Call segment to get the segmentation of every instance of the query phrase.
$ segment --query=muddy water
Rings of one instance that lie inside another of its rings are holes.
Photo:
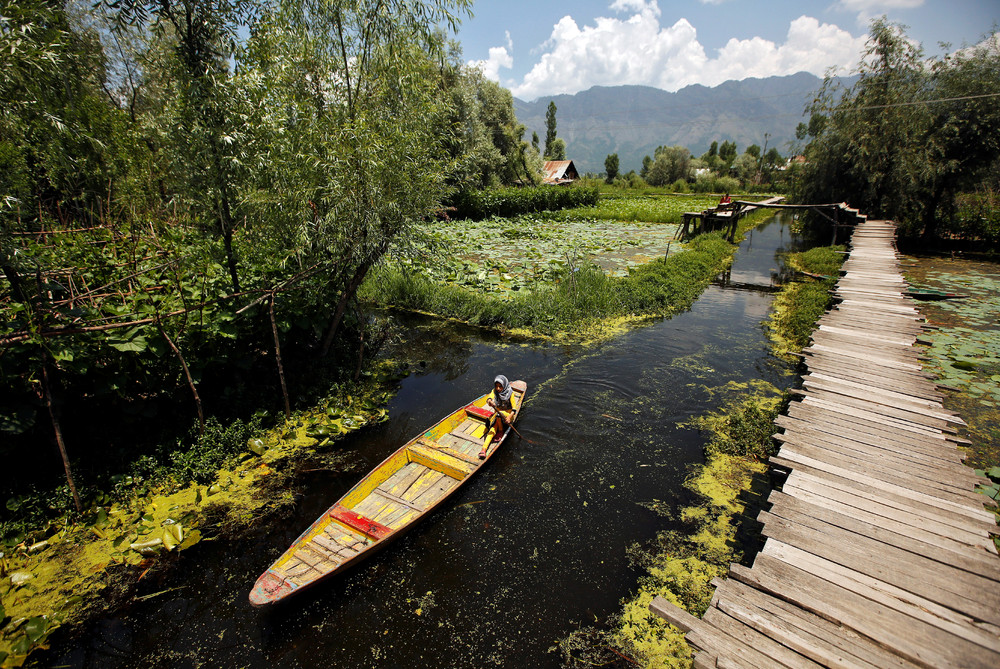
[[[389,407],[390,421],[356,435],[341,447],[351,466],[347,473],[304,472],[294,516],[241,542],[208,541],[185,553],[172,576],[147,584],[140,594],[163,592],[95,624],[47,654],[46,665],[68,667],[558,667],[557,641],[579,626],[603,622],[635,586],[639,574],[625,555],[629,545],[649,540],[670,521],[641,506],[657,500],[677,507],[692,500],[681,485],[691,466],[702,461],[703,435],[682,423],[719,405],[721,385],[761,378],[784,387],[792,382],[786,366],[770,357],[762,325],[773,299],[767,290],[780,267],[780,251],[799,249],[783,219],[776,218],[753,232],[743,244],[723,285],[711,286],[687,313],[642,327],[595,348],[507,344],[473,330],[422,319],[406,319],[406,345],[418,371],[405,379]],[[246,598],[253,581],[309,523],[371,467],[417,432],[488,387],[496,372],[528,382],[530,395],[517,427],[528,442],[510,438],[490,464],[442,508],[379,556],[273,610],[252,609]]]

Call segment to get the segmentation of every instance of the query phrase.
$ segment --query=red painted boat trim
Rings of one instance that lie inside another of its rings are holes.
[[[268,570],[257,580],[250,594],[250,600],[253,605],[257,606],[270,603],[281,599],[289,595],[297,586],[276,575],[272,571]]]
[[[379,540],[391,534],[395,530],[342,506],[338,505],[329,511],[329,516],[367,535]]]
[[[471,404],[465,407],[466,413],[471,417],[477,418],[488,421],[493,417],[494,412],[491,410]]]

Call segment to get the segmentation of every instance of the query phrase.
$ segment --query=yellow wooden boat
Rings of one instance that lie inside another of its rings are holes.
[[[508,428],[493,443],[485,459],[478,458],[492,410],[485,403],[492,393],[486,393],[470,404],[460,408],[397,450],[370,472],[298,537],[294,543],[257,580],[249,596],[251,603],[257,606],[275,603],[361,561],[378,551],[440,505],[490,459],[512,430]],[[510,383],[513,392],[511,400],[516,421],[527,387],[523,380]]]

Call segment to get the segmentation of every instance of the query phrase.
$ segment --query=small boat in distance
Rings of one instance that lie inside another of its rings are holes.
[[[485,459],[478,458],[493,409],[485,404],[492,393],[486,393],[471,403],[460,408],[397,450],[370,472],[301,534],[293,543],[257,580],[249,596],[250,601],[255,607],[275,603],[359,562],[378,551],[440,505],[490,459],[513,430],[507,429],[494,441]],[[528,387],[522,380],[510,383],[512,390],[513,422],[519,414]]]

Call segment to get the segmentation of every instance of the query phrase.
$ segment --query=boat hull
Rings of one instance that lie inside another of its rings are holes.
[[[440,506],[490,460],[513,430],[508,428],[494,441],[485,459],[478,459],[491,410],[486,406],[487,393],[452,413],[392,453],[309,526],[292,544],[257,580],[248,598],[256,607],[273,604],[304,590],[372,556]],[[523,381],[512,382],[515,421],[528,388]]]

